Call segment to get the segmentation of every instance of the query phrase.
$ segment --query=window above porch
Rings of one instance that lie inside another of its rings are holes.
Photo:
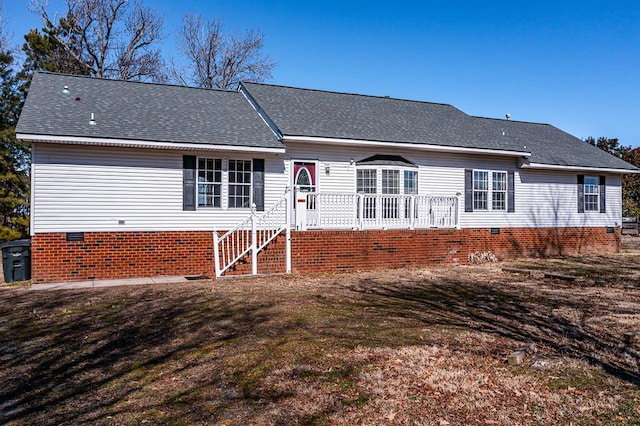
[[[357,171],[356,174],[356,192],[363,194],[418,194],[417,184],[418,180],[418,166],[414,163],[400,156],[394,155],[382,155],[378,154],[356,162]]]

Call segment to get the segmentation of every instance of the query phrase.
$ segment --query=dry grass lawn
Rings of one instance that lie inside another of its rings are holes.
[[[0,286],[0,423],[21,424],[285,424],[520,425],[583,424],[640,425],[640,343],[625,344],[624,333],[640,330],[640,250],[631,247],[621,254],[415,270],[401,270],[307,277],[291,276],[166,285],[41,292],[32,292],[28,287]],[[573,282],[502,272],[504,266],[549,270],[579,277]],[[516,367],[505,361],[515,349],[536,342],[537,350]]]

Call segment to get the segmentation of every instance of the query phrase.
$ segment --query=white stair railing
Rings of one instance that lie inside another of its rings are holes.
[[[286,272],[291,273],[291,247],[290,228],[288,220],[288,193],[259,217],[253,204],[250,216],[220,237],[216,231],[213,232],[214,252],[214,264],[216,277],[220,277],[226,271],[250,252],[252,257],[252,275],[258,274],[257,254],[282,232],[286,230]]]

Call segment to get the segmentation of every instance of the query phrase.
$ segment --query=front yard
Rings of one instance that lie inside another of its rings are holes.
[[[616,255],[414,270],[401,270],[307,277],[290,276],[182,284],[32,293],[27,287],[0,286],[0,422],[19,424],[417,424],[430,425],[489,424],[640,424],[640,342],[625,343],[624,334],[640,330],[640,251],[633,248]],[[541,272],[530,275],[502,272],[502,266],[577,275],[575,282],[542,278]],[[505,361],[514,350],[533,342],[538,348],[516,367]]]

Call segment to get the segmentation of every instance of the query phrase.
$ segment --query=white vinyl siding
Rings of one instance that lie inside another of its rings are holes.
[[[250,214],[250,209],[200,208],[194,211],[183,211],[183,155],[193,155],[193,152],[182,152],[174,150],[144,149],[131,149],[35,143],[33,147],[32,162],[34,185],[32,192],[33,207],[32,211],[33,225],[31,232],[117,231],[223,230],[233,227]],[[273,155],[265,156],[261,153],[260,158],[265,158],[265,205],[267,209],[284,196],[287,185],[282,159]],[[229,155],[232,159],[251,161],[254,155],[233,153]],[[224,167],[225,156],[217,152],[198,154],[204,158],[222,158]],[[224,205],[228,196],[228,189],[223,184],[221,197]],[[223,170],[223,181],[227,172]]]
[[[230,229],[249,215],[249,209],[225,208],[229,194],[225,184],[221,188],[222,208],[199,208],[195,211],[182,211],[183,155],[194,155],[192,151],[183,152],[174,150],[119,148],[33,143],[32,232],[115,231],[217,230]],[[384,153],[400,155],[417,165],[415,179],[418,194],[454,196],[459,193],[461,226],[465,228],[510,227],[559,227],[614,226],[621,223],[621,175],[606,174],[606,213],[584,215],[577,213],[577,196],[576,173],[518,168],[515,158],[398,150]],[[292,143],[287,146],[287,155],[260,155],[213,152],[198,153],[197,157],[243,160],[265,158],[265,210],[284,196],[286,188],[292,186],[291,159],[313,159],[318,163],[317,190],[322,192],[347,193],[359,192],[357,170],[368,170],[356,167],[355,162],[373,155],[370,149]],[[495,171],[514,171],[515,189],[515,212],[509,213],[505,210],[464,212],[464,172],[466,168]],[[382,177],[378,172],[373,180],[376,184],[375,193],[381,192]],[[406,175],[401,174],[401,191],[408,189]],[[222,180],[228,178],[223,161]]]

